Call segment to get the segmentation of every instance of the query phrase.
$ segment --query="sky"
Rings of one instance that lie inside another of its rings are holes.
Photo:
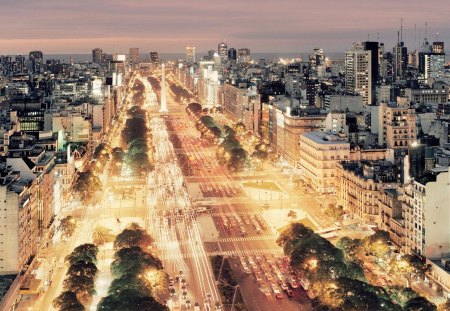
[[[423,40],[426,22],[428,22],[428,39],[434,41],[438,32],[440,39],[450,44],[450,6],[447,0],[256,0],[87,0],[0,0],[0,54],[10,54],[27,53],[31,50],[41,50],[46,54],[61,54],[66,53],[81,54],[90,53],[93,48],[99,47],[108,52],[128,53],[128,47],[139,47],[141,52],[156,51],[163,53],[183,53],[187,45],[194,45],[199,52],[216,49],[219,42],[224,41],[231,47],[239,48],[244,47],[250,48],[252,52],[307,52],[318,46],[329,52],[341,52],[351,47],[353,42],[380,39],[389,50],[397,40],[397,31],[403,18],[403,39],[411,49],[418,45],[419,37]]]

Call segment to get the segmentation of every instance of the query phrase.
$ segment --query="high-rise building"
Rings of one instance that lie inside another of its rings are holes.
[[[187,46],[186,49],[186,62],[190,64],[195,63],[196,59],[196,51],[194,46]]]
[[[158,52],[151,52],[149,53],[150,61],[151,63],[155,64],[159,64],[160,60],[159,57]]]
[[[352,94],[358,94],[362,96],[364,105],[372,105],[372,99],[372,50],[364,50],[364,45],[360,43],[355,43],[352,50],[346,51],[345,56],[345,82],[346,92]],[[378,51],[376,57],[378,56]]]
[[[141,61],[140,60],[139,48],[129,48],[129,62],[132,64],[137,64]]]
[[[234,62],[236,62],[237,58],[237,52],[235,48],[230,48],[228,51],[228,60]]]
[[[442,71],[445,65],[445,61],[444,42],[433,42],[431,46],[426,39],[426,37],[419,53],[419,72],[422,73],[425,79],[438,77]]]
[[[445,42],[439,41],[435,41],[437,42],[433,42],[432,47],[432,52],[436,54],[445,54],[444,43]]]
[[[43,70],[43,53],[40,51],[31,51],[29,54],[30,69],[31,73],[36,74],[41,73]]]
[[[238,49],[238,56],[239,62],[246,62],[250,60],[250,49],[246,48],[240,48],[242,49]]]
[[[402,40],[402,36],[400,32],[399,34],[398,41],[396,45],[394,46],[393,51],[393,76],[394,80],[397,80],[405,78],[408,61],[408,55],[407,48]]]
[[[228,56],[228,48],[226,43],[222,42],[218,44],[218,52],[217,52],[219,56],[220,56],[222,60],[226,60]]]
[[[371,62],[372,80],[374,86],[378,80],[379,68],[379,44],[378,42],[370,41],[361,42],[365,51],[371,51]]]
[[[103,63],[103,53],[102,49],[98,48],[96,48],[92,50],[92,62],[95,63]]]

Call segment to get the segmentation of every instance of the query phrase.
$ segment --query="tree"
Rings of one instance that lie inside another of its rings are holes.
[[[162,269],[163,267],[161,261],[156,257],[149,253],[145,252],[138,246],[134,246],[132,247],[127,247],[119,249],[114,256],[114,260],[111,265],[111,271],[114,276],[119,278],[126,274],[142,275],[145,271],[151,268],[158,269]]]
[[[235,172],[242,171],[244,167],[247,160],[247,152],[242,148],[235,148],[231,150],[231,153],[230,158],[228,162],[228,168]]]
[[[389,244],[390,240],[388,232],[382,230],[378,230],[372,235],[365,238],[362,242],[363,251],[374,256],[378,258],[382,258],[387,255],[390,251]]]
[[[297,213],[295,211],[291,210],[289,211],[287,216],[291,218],[292,222],[293,221],[297,218]]]
[[[347,259],[355,259],[358,257],[356,256],[359,251],[362,244],[362,241],[359,239],[352,239],[348,237],[343,237],[337,242],[336,247],[337,247],[345,252],[344,253]]]
[[[131,289],[127,289],[121,291],[118,293],[104,297],[100,302],[98,306],[97,310],[102,311],[114,311],[118,310],[125,311],[148,310],[157,311],[169,311],[168,307],[163,305],[158,302],[152,297]]]
[[[235,124],[233,128],[237,135],[241,135],[245,133],[246,129],[246,127],[244,123],[243,122],[239,122]]]
[[[153,237],[149,235],[146,231],[139,226],[133,226],[123,230],[120,234],[116,236],[114,243],[114,249],[118,249],[136,246],[140,246],[143,250],[147,250],[154,242]]]
[[[109,241],[110,241],[111,237],[112,237],[111,230],[105,227],[101,226],[96,226],[92,235],[93,243],[97,245],[101,245]]]
[[[63,291],[59,296],[54,299],[52,303],[54,308],[59,310],[60,311],[84,311],[85,309],[84,307],[78,299],[75,293],[71,291]]]
[[[150,289],[149,285],[144,277],[139,277],[138,275],[130,273],[122,274],[119,278],[115,278],[112,282],[108,290],[108,294],[113,295],[117,293],[127,289],[132,290],[139,292],[144,295],[152,295],[152,291]]]
[[[70,275],[66,277],[63,283],[63,288],[67,291],[71,291],[75,293],[80,301],[87,301],[88,298],[96,293],[95,289],[94,280],[93,278],[82,275]]]
[[[403,307],[405,307],[406,303],[412,299],[419,297],[420,297],[415,291],[408,287],[394,286],[390,286],[392,287],[387,287],[386,290],[388,293],[392,301]]]
[[[76,228],[76,223],[75,219],[71,216],[70,215],[61,219],[59,227],[59,230],[61,230],[62,234],[63,237],[66,238],[71,237],[73,234]]]
[[[89,171],[81,172],[79,173],[76,181],[74,187],[74,191],[80,195],[82,202],[86,202],[92,199],[94,193],[102,188],[102,184],[100,180],[92,171],[88,170]]]
[[[67,261],[72,265],[77,262],[80,261],[84,261],[89,262],[96,263],[97,260],[98,248],[95,244],[90,243],[86,243],[78,246],[73,250],[71,254],[70,254],[64,259]]]
[[[77,261],[70,266],[67,273],[69,275],[84,276],[92,278],[94,278],[98,271],[97,267],[96,266],[93,262],[85,261]]]
[[[336,220],[339,220],[344,214],[343,205],[329,204],[327,208],[325,209],[324,213],[328,216]]]
[[[410,299],[406,304],[404,308],[405,311],[433,311],[437,310],[437,309],[436,305],[435,305],[426,299],[422,297],[415,297],[417,298]]]

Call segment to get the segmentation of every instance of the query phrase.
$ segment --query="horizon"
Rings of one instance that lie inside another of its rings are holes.
[[[450,41],[450,27],[445,19],[449,10],[440,0],[429,0],[424,8],[423,1],[411,0],[405,5],[387,0],[363,4],[356,0],[344,0],[337,2],[325,0],[318,0],[313,3],[299,3],[288,0],[266,3],[254,0],[249,0],[244,3],[234,0],[223,3],[211,3],[205,0],[190,2],[176,0],[156,1],[149,3],[132,0],[125,3],[115,0],[90,2],[83,0],[71,3],[47,0],[36,3],[30,0],[21,0],[5,4],[0,15],[0,28],[9,30],[0,33],[0,54],[15,54],[19,51],[44,50],[49,54],[85,53],[98,46],[105,50],[128,51],[128,47],[139,46],[143,50],[162,50],[166,53],[181,53],[187,45],[196,46],[198,50],[216,49],[219,42],[224,41],[231,46],[248,48],[252,51],[264,51],[268,46],[272,50],[264,53],[288,53],[285,51],[308,51],[318,46],[329,52],[339,52],[351,48],[353,42],[369,40],[383,42],[390,47],[396,43],[402,17],[409,17],[403,19],[403,41],[412,50],[420,47],[426,32],[429,41],[434,41],[436,36],[443,42]],[[436,8],[440,9],[441,14],[436,14]]]

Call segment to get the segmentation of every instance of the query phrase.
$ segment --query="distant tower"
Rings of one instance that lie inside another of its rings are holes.
[[[192,64],[195,63],[196,58],[195,52],[196,54],[195,47],[193,46],[187,46],[186,49],[186,61],[188,64]]]
[[[226,43],[222,42],[218,44],[218,50],[217,52],[223,61],[226,61],[228,56],[228,47]]]
[[[166,90],[165,71],[165,65],[163,62],[162,67],[162,77],[161,96],[161,103],[160,112],[165,113],[167,113],[168,112],[166,99]]]
[[[95,63],[103,63],[103,53],[102,49],[98,48],[96,48],[92,50],[92,62]]]

